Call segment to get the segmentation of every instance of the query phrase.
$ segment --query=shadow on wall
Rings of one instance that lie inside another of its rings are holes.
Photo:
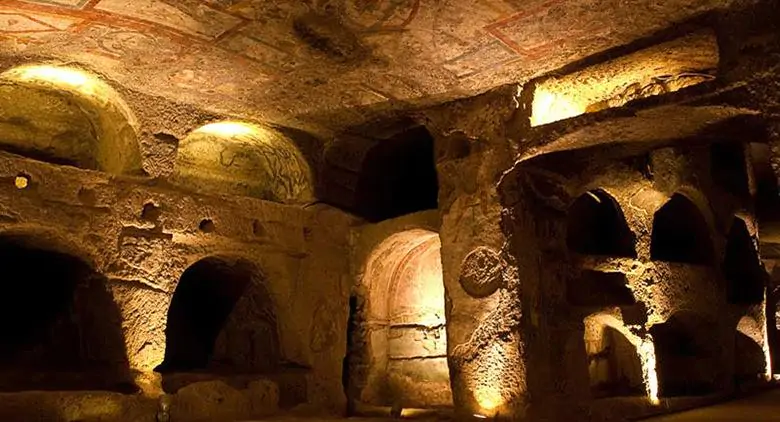
[[[166,333],[166,351],[164,361],[156,370],[164,374],[164,389],[174,393],[186,380],[182,373],[203,373],[226,376],[271,373],[277,369],[280,359],[279,343],[276,317],[272,299],[264,284],[265,280],[251,264],[240,260],[216,258],[206,258],[195,263],[184,272],[174,293],[168,313]]]
[[[740,217],[735,217],[729,232],[723,265],[723,270],[728,286],[728,299],[730,303],[753,305],[762,303],[764,299],[764,291],[766,274],[761,265],[756,247],[744,221]]]
[[[46,390],[108,390],[133,394],[137,390],[131,380],[123,336],[121,315],[103,278],[80,259],[50,249],[33,246],[32,240],[19,237],[0,238],[0,265],[3,269],[4,293],[0,302],[0,330],[4,339],[0,344],[0,391]]]
[[[718,373],[723,367],[720,357],[722,346],[716,339],[717,327],[715,323],[697,315],[687,312],[679,312],[668,319],[665,323],[653,325],[650,332],[655,341],[655,348],[660,397],[685,396],[698,396],[713,393],[718,389],[717,381]]]
[[[700,265],[711,265],[714,260],[714,250],[709,226],[698,207],[684,195],[677,193],[667,203],[657,211],[654,217],[651,244],[651,260]]]

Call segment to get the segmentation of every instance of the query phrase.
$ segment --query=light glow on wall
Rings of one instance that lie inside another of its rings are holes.
[[[574,101],[574,99],[566,96],[542,89],[538,89],[534,94],[532,109],[531,126],[537,126],[577,116],[585,112],[585,106]]]
[[[656,367],[657,363],[655,353],[655,349],[652,337],[649,334],[641,343],[637,349],[643,369],[643,374],[645,379],[646,393],[649,401],[654,405],[660,404],[659,395],[659,385]]]

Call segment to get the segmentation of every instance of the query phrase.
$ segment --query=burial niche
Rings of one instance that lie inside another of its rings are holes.
[[[426,230],[415,229],[391,235],[375,249],[368,259],[362,282],[366,291],[356,307],[349,354],[349,374],[346,378],[349,400],[371,405],[412,408],[425,408],[452,405],[447,362],[444,297],[440,251],[441,246],[438,234]]]
[[[566,240],[568,248],[577,253],[589,255],[601,255],[621,257],[636,257],[634,245],[634,236],[628,226],[620,207],[610,195],[601,190],[593,190],[582,195],[570,206],[567,217],[567,233]]]
[[[584,335],[585,350],[587,355],[591,394],[595,398],[642,395],[645,393],[641,362],[635,345],[628,338],[626,329],[621,322],[612,315],[596,314],[585,318],[584,323],[585,330]]]
[[[741,304],[760,304],[764,298],[764,283],[765,273],[761,265],[756,248],[745,223],[741,218],[735,217],[729,232],[723,265],[723,270],[727,283],[728,299],[730,303]]]
[[[241,260],[211,257],[200,260],[187,269],[181,277],[169,307],[166,332],[166,351],[163,363],[157,368],[157,372],[205,372],[217,374],[242,374],[271,372],[279,364],[279,351],[276,319],[272,300],[262,277],[252,264]]]
[[[659,384],[659,396],[663,397],[704,395],[714,392],[717,388],[718,369],[723,367],[720,357],[721,344],[714,338],[717,328],[714,322],[690,312],[679,312],[668,319],[665,323],[652,325],[650,332],[655,342],[656,368]]]
[[[107,390],[132,393],[136,390],[130,379],[120,312],[102,277],[81,259],[61,252],[65,248],[45,246],[30,237],[0,237],[0,265],[3,269],[4,293],[0,298],[0,329],[3,339],[0,343],[0,391],[42,390]]]
[[[436,209],[438,205],[438,182],[435,163],[433,138],[425,127],[420,126],[401,133],[389,139],[381,140],[367,153],[362,165],[355,195],[356,214],[374,222],[425,210]]]
[[[74,67],[43,65],[26,65],[10,69],[0,74],[0,115],[4,116],[0,124],[0,148],[33,159],[118,174],[142,174],[142,161],[137,138],[137,121],[120,95],[109,85],[97,76]]]
[[[712,263],[714,258],[714,251],[709,226],[697,206],[683,194],[675,194],[668,202],[655,213],[651,241],[651,259],[661,261],[702,265],[708,265]]]

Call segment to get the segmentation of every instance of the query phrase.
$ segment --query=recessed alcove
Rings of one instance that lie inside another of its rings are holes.
[[[628,288],[626,275],[619,272],[604,272],[595,270],[585,269],[580,272],[578,276],[571,277],[567,283],[566,296],[568,303],[575,306],[590,307],[625,306],[636,304],[632,291]]]
[[[225,258],[209,257],[196,262],[182,274],[170,304],[167,320],[165,359],[156,371],[164,373],[187,372],[202,372],[223,375],[272,372],[279,365],[280,355],[275,308],[261,273],[246,261]]]
[[[353,298],[349,340],[348,372],[344,377],[350,400],[377,406],[422,408],[452,405],[446,351],[446,323],[439,235],[434,232],[421,229],[413,229],[392,235],[379,244],[370,255],[364,268],[363,283],[368,292],[360,298]]]
[[[0,331],[3,339],[0,343],[0,391],[45,390],[107,390],[123,392],[134,392],[135,388],[130,378],[120,312],[104,278],[78,257],[61,252],[64,248],[31,238],[13,236],[0,238],[0,265],[3,269],[4,293],[0,298]]]
[[[728,236],[723,264],[723,272],[727,282],[728,302],[738,304],[760,304],[764,299],[764,281],[767,276],[762,267],[755,244],[744,221],[740,217],[735,217]]]
[[[594,314],[584,319],[584,333],[583,338],[587,359],[591,396],[595,398],[639,396],[646,394],[642,372],[642,364],[636,347],[625,334],[626,330],[622,323],[613,316],[605,314]]]
[[[636,257],[636,252],[634,246],[635,239],[617,202],[608,194],[602,190],[592,190],[578,197],[570,207],[567,216],[567,229],[566,242],[569,249],[579,254],[612,256],[619,257]]]
[[[663,323],[653,325],[649,331],[654,341],[659,390],[659,396],[663,397],[707,395],[716,391],[718,387],[716,378],[722,365],[720,359],[722,347],[713,337],[716,333],[717,325],[714,321],[690,312],[678,312]]]
[[[680,193],[673,195],[671,199],[654,214],[651,244],[651,260],[700,265],[711,265],[714,260],[714,248],[710,232],[710,227],[696,204]]]

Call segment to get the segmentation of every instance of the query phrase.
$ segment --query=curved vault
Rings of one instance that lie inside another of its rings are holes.
[[[363,357],[349,364],[353,376],[366,378],[354,381],[361,389],[357,395],[360,401],[381,406],[425,407],[448,406],[452,403],[446,354],[445,307],[440,250],[441,244],[437,233],[420,229],[413,229],[391,235],[375,248],[364,267],[363,283],[367,291],[365,305],[359,318],[368,330],[362,342],[364,349],[354,355]]]
[[[241,122],[225,121],[205,125],[195,130],[180,143],[173,179],[177,184],[215,193],[249,196],[281,203],[301,203],[313,200],[313,189],[311,169],[298,148],[288,139],[279,133],[265,127]]]
[[[77,68],[51,65],[25,65],[10,69],[0,74],[0,142],[2,148],[21,155],[50,162],[103,171],[116,174],[141,173],[142,163],[137,140],[136,119],[120,95],[110,86],[98,77]]]

